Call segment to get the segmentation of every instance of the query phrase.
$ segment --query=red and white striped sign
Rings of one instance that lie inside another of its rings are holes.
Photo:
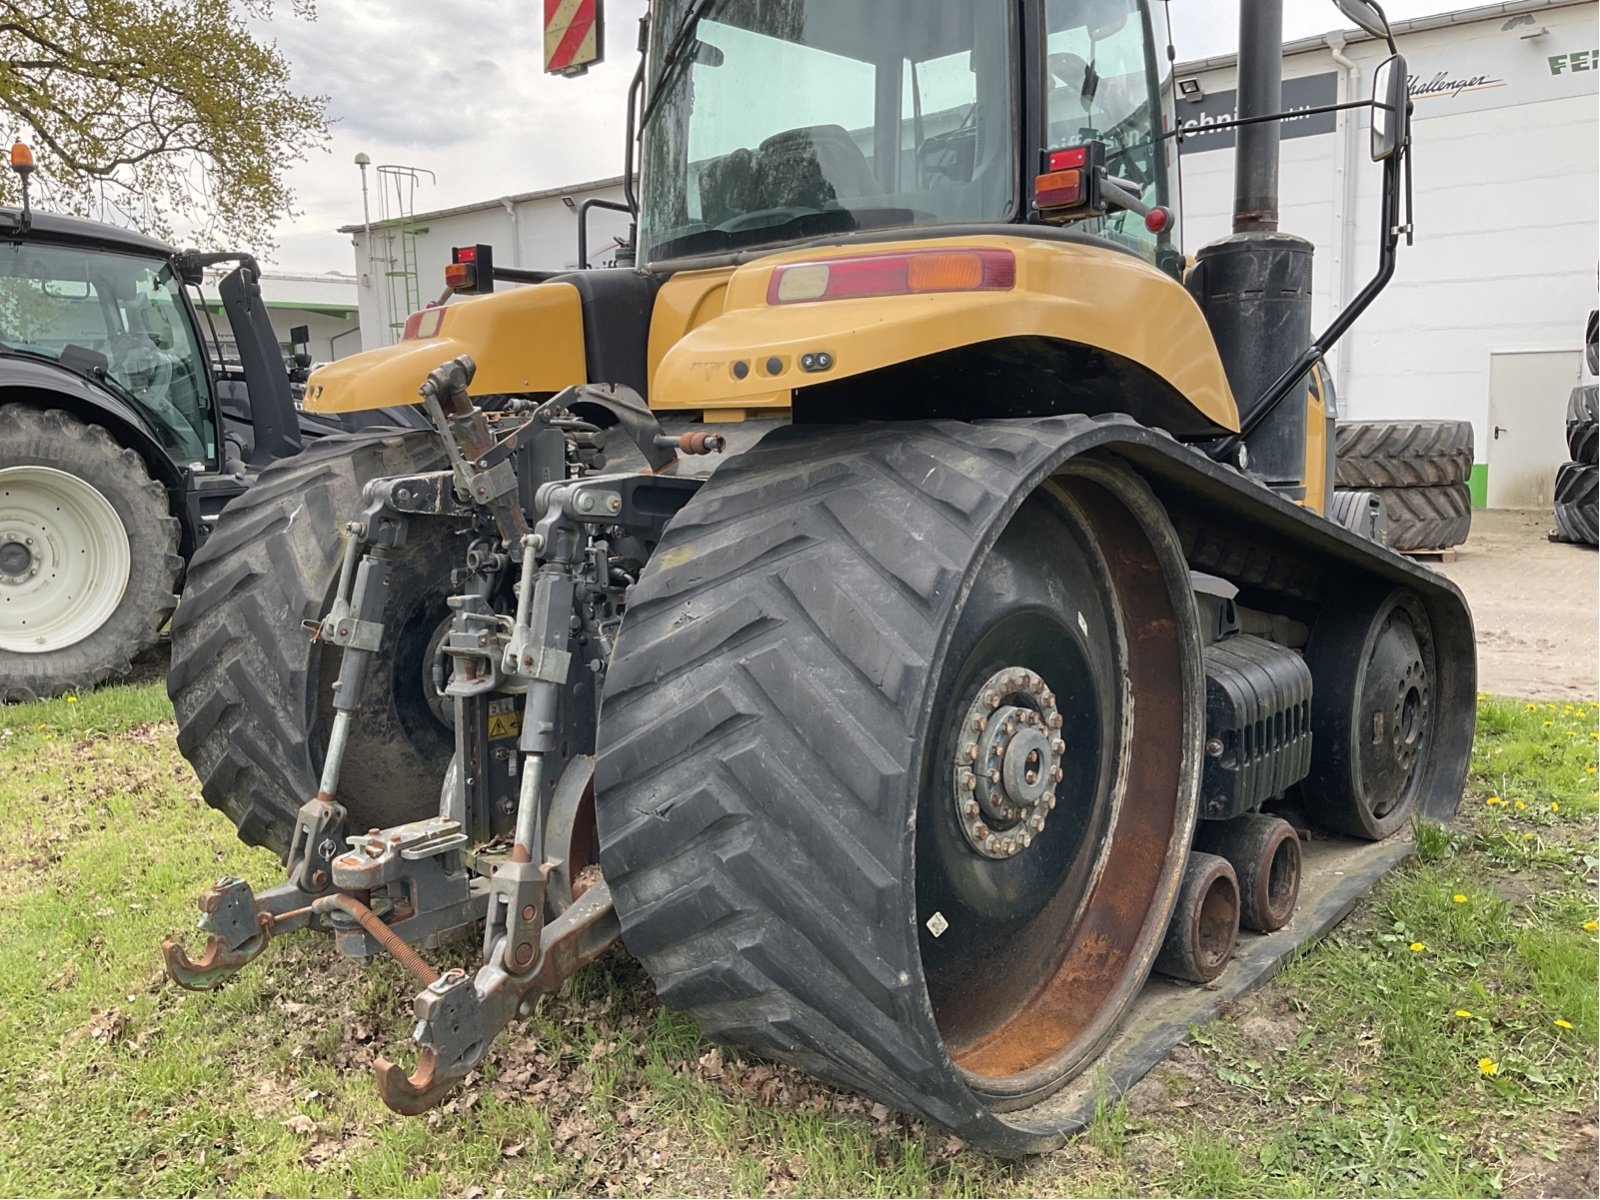
[[[544,0],[544,37],[545,71],[551,73],[576,73],[601,61],[603,53],[602,24],[599,0]]]

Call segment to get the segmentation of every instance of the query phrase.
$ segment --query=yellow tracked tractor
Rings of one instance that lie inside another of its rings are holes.
[[[305,404],[328,413],[420,402],[431,430],[324,443],[270,472],[231,508],[194,564],[174,625],[173,691],[183,749],[242,838],[283,854],[289,879],[264,893],[223,879],[201,900],[211,939],[198,961],[167,944],[174,979],[214,987],[282,932],[313,928],[350,956],[392,953],[420,979],[415,1070],[379,1063],[383,1098],[403,1113],[427,1108],[480,1063],[497,1031],[617,939],[708,1036],[801,1066],[1011,1155],[1046,1149],[1081,1122],[1088,1068],[1105,1050],[1113,1087],[1137,1078],[1216,991],[1145,988],[1150,971],[1235,991],[1334,920],[1403,850],[1385,838],[1456,808],[1472,738],[1475,667],[1470,615],[1452,584],[1381,546],[1381,503],[1351,494],[1331,513],[1334,403],[1321,357],[1386,282],[1403,236],[1409,112],[1398,53],[1376,75],[1372,154],[1385,176],[1380,272],[1330,330],[1312,336],[1310,244],[1276,229],[1282,3],[1243,3],[1235,234],[1186,259],[1179,242],[1173,77],[1162,3],[1138,0],[654,0],[630,105],[629,148],[640,148],[635,265],[546,276],[495,269],[485,247],[457,256],[452,303],[414,315],[400,344],[318,370]],[[425,954],[450,937],[482,935],[482,966],[439,974]],[[1338,2],[1374,38],[1390,37],[1377,4]]]

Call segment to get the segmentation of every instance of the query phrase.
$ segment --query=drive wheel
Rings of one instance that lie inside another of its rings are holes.
[[[636,589],[606,685],[595,786],[602,857],[629,947],[643,962],[667,1005],[692,1012],[705,1034],[793,1064],[933,1120],[997,1154],[1033,1152],[1060,1142],[1060,1120],[1045,1101],[1098,1053],[1144,982],[1169,924],[1195,819],[1203,716],[1201,660],[1187,570],[1162,510],[1130,472],[1093,459],[1049,468],[1046,437],[1022,453],[1029,430],[925,425],[845,431],[785,430],[722,468],[672,525]]]
[[[1301,784],[1312,817],[1330,829],[1374,842],[1392,835],[1410,819],[1431,753],[1439,700],[1434,691],[1437,669],[1432,626],[1420,600],[1409,591],[1395,590],[1373,604],[1354,600],[1324,614],[1314,628],[1306,656],[1318,689],[1312,707],[1313,749],[1310,776]]]
[[[11,404],[0,407],[0,685],[0,700],[27,700],[87,688],[128,671],[135,656],[155,643],[173,607],[182,560],[178,555],[179,524],[169,511],[165,490],[150,475],[139,455],[117,444],[105,430],[57,410]]]
[[[444,461],[433,433],[390,433],[324,438],[299,455],[268,468],[251,489],[227,508],[210,539],[193,561],[173,625],[173,656],[167,684],[177,713],[179,747],[196,769],[206,801],[232,819],[244,841],[286,854],[298,808],[315,794],[331,720],[331,685],[338,672],[340,650],[314,642],[301,622],[322,619],[338,580],[342,524],[360,513],[362,487],[372,478],[440,468]],[[431,665],[439,628],[447,619],[448,574],[465,550],[454,524],[437,518],[415,518],[389,580],[383,649],[370,673],[346,756],[339,794],[355,828],[384,827],[434,814],[454,741],[433,699]]]

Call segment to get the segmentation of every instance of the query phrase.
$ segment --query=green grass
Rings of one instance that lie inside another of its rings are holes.
[[[371,1089],[373,1055],[404,1056],[409,983],[389,961],[362,970],[311,937],[286,937],[221,993],[188,995],[163,981],[157,948],[161,936],[193,928],[193,895],[225,872],[272,882],[276,860],[238,844],[225,820],[207,809],[177,749],[160,684],[0,710],[0,1108],[0,1194],[529,1194],[1096,1195],[1490,1195],[1540,1190],[1579,1195],[1594,1161],[1596,1049],[1596,707],[1483,700],[1470,789],[1454,824],[1417,829],[1418,857],[1393,873],[1327,941],[1298,953],[1276,982],[1209,1025],[1061,1151],[1016,1165],[998,1162],[864,1100],[783,1068],[726,1055],[702,1041],[689,1021],[660,1009],[641,970],[619,955],[591,967],[497,1048],[485,1069],[447,1108],[420,1120],[390,1115]],[[468,966],[476,951],[462,943],[437,956]]]

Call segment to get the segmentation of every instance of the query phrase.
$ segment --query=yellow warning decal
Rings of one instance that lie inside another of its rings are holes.
[[[487,726],[489,740],[499,740],[519,737],[522,724],[522,718],[514,699],[502,699],[490,701]]]

